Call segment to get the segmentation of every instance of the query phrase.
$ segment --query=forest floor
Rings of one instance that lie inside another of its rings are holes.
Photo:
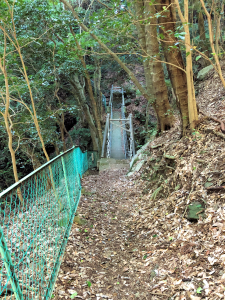
[[[145,162],[141,169],[131,177],[127,177],[124,171],[107,171],[100,174],[91,174],[83,178],[83,192],[78,209],[81,218],[87,221],[82,227],[74,222],[56,285],[53,299],[121,299],[158,299],[191,300],[209,299],[210,300],[225,299],[225,160],[225,134],[220,131],[218,120],[224,121],[225,109],[225,92],[217,75],[212,71],[206,80],[198,85],[198,105],[200,109],[199,121],[194,132],[188,132],[181,139],[178,122],[169,132],[165,132],[150,142],[144,153]],[[204,213],[196,223],[187,219],[188,205],[198,202],[204,209]]]

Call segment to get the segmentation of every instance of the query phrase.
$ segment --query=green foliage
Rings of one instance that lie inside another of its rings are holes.
[[[90,142],[90,133],[89,129],[85,128],[82,128],[76,129],[75,128],[71,130],[70,133],[71,136],[74,141],[79,141],[79,144],[81,148],[87,148],[87,147]]]
[[[196,293],[201,294],[202,290],[203,290],[202,287],[198,287],[196,291]]]
[[[137,110],[134,110],[134,117],[137,119],[142,123],[146,122],[145,121],[145,114],[144,114]]]
[[[41,128],[41,132],[46,145],[57,145],[61,152],[63,148],[59,128],[59,124],[62,114],[68,114],[72,115],[79,121],[80,114],[76,100],[71,92],[69,81],[75,73],[81,75],[85,72],[78,57],[78,53],[75,41],[70,31],[70,25],[76,33],[78,28],[75,24],[70,12],[62,9],[61,5],[57,5],[45,0],[19,0],[15,2],[9,1],[10,4],[14,3],[14,19],[17,37],[21,49],[27,72],[36,108],[39,124]],[[6,22],[7,32],[11,38],[11,42],[8,41],[6,45],[7,61],[7,69],[11,98],[10,111],[14,112],[11,116],[11,120],[13,124],[13,145],[14,149],[20,146],[16,154],[17,160],[17,165],[20,178],[32,170],[31,158],[26,152],[22,152],[23,145],[29,144],[41,163],[45,162],[41,146],[33,120],[28,109],[33,112],[30,99],[30,94],[24,76],[21,75],[22,65],[18,53],[13,44],[16,40],[11,35],[12,25],[8,8],[4,0],[0,2],[0,22]],[[4,143],[1,144],[2,156],[0,163],[0,189],[4,188],[14,182],[10,155],[7,144],[7,137],[3,120],[0,115],[0,135]],[[90,143],[90,135],[85,128],[84,130],[77,133],[83,147],[87,147]],[[3,75],[0,72],[0,90],[1,94],[5,95],[5,84]],[[0,58],[4,55],[4,46],[2,42],[0,44]],[[3,34],[0,29],[0,40],[4,41]],[[4,113],[4,105],[0,105],[0,110]],[[12,99],[23,101],[24,105]],[[89,36],[85,36],[86,42]],[[89,69],[93,67],[87,64]],[[81,137],[84,132],[84,139]],[[85,11],[80,11],[81,15]]]

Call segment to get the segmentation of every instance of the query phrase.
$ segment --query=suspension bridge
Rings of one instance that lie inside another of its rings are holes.
[[[22,300],[35,299],[39,300],[51,298],[57,276],[64,253],[81,194],[81,176],[89,169],[97,166],[99,154],[94,151],[82,152],[80,148],[73,147],[40,167],[4,191],[0,195],[0,299],[11,299]],[[133,127],[131,113],[126,119],[125,115],[124,92],[122,88],[112,86],[110,94],[109,106],[109,113],[107,114],[104,135],[104,140],[101,153],[100,168],[105,169],[111,167],[121,168],[129,165],[130,160],[135,154]],[[103,97],[104,107],[107,99]]]
[[[120,87],[116,87],[112,86],[110,93],[109,108],[109,113],[107,114],[104,135],[101,156],[102,159],[100,160],[99,167],[100,171],[107,169],[115,169],[124,167],[129,169],[129,163],[132,158],[135,154],[135,148],[133,126],[132,113],[126,119],[125,114],[126,107],[125,109],[124,89]]]

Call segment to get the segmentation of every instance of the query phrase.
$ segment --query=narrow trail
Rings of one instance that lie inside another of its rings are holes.
[[[140,234],[139,230],[135,228],[129,219],[132,219],[132,211],[135,209],[136,203],[135,197],[139,195],[135,188],[135,183],[127,178],[124,170],[108,171],[103,172],[99,175],[90,175],[83,178],[83,187],[86,192],[82,195],[78,209],[80,217],[82,216],[87,221],[85,225],[80,226],[74,223],[70,236],[57,281],[54,295],[58,298],[68,299],[71,297],[74,299],[121,299],[157,299],[148,292],[149,287],[145,282],[149,282],[151,275],[151,269],[145,267],[146,261],[143,256],[142,251],[146,254],[145,241],[145,236]]]

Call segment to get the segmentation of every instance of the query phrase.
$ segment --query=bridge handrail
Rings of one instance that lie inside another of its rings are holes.
[[[110,157],[110,155],[112,147],[112,123],[110,123],[109,132],[108,138],[108,142],[109,146],[108,144],[109,149],[108,150],[107,157]],[[110,96],[110,105],[111,114],[110,116],[112,120],[113,118],[113,108],[112,104],[113,100],[113,88],[114,90],[113,84],[111,89]]]
[[[122,91],[122,98],[121,113],[123,121],[122,122],[123,127],[125,128],[126,125],[124,120],[125,118],[125,108],[124,93],[123,88]],[[128,152],[128,145],[127,134],[126,130],[123,130],[123,140],[124,148],[125,158],[127,158]]]

